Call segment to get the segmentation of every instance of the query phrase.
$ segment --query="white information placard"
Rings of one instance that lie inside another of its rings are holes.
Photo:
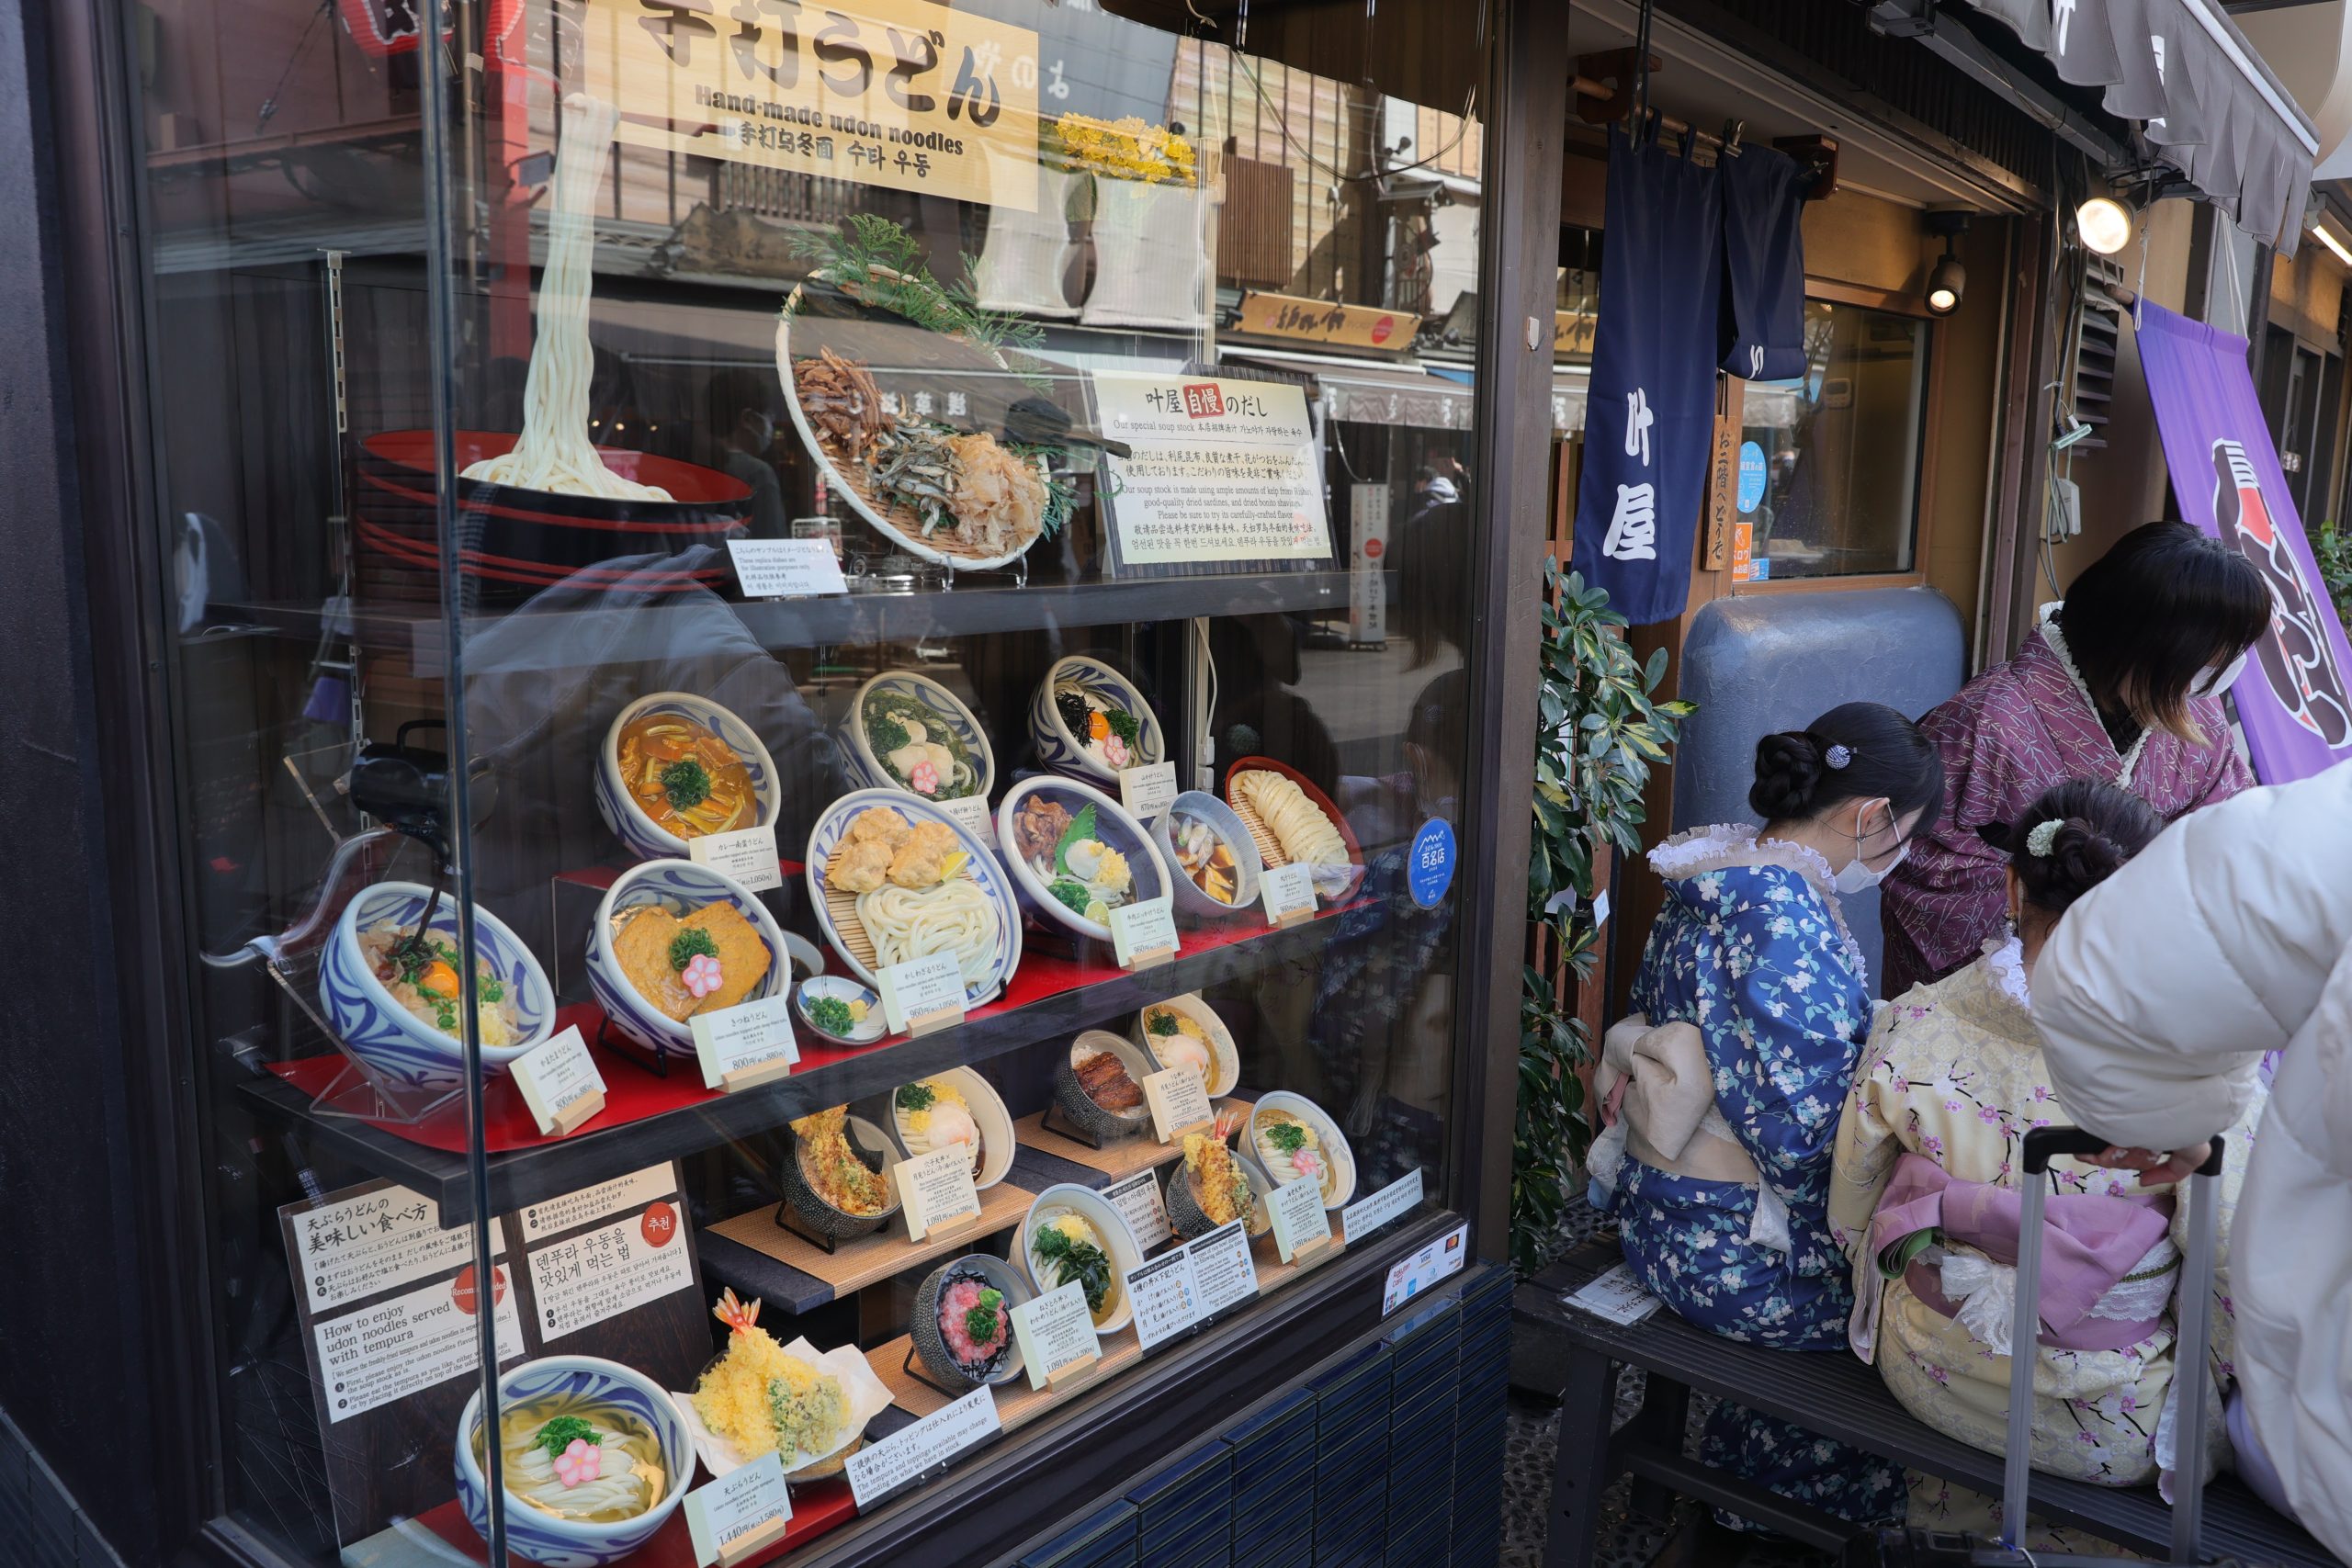
[[[1238,1219],[1193,1240],[1185,1249],[1193,1256],[1194,1276],[1199,1293],[1201,1316],[1208,1317],[1255,1297],[1260,1290],[1247,1230]]]
[[[442,1229],[436,1202],[406,1187],[387,1185],[375,1191],[310,1209],[293,1221],[299,1271],[314,1311],[368,1298],[418,1278],[461,1266],[473,1256],[473,1232],[466,1225]],[[503,1248],[503,1230],[492,1227],[492,1247]]]
[[[747,599],[793,598],[847,593],[848,590],[838,558],[828,538],[757,539],[731,538],[727,541],[742,594]]]
[[[783,886],[780,861],[773,823],[728,832],[708,834],[688,840],[689,857],[694,863],[712,867],[754,893]]]
[[[1174,919],[1171,897],[1122,906],[1111,911],[1108,923],[1113,935],[1116,960],[1124,968],[1164,961],[1178,953],[1181,943]]]
[[[435,1281],[377,1304],[317,1322],[313,1327],[317,1361],[331,1422],[339,1422],[457,1377],[473,1375],[480,1365],[476,1297],[469,1270],[452,1281]],[[525,1352],[514,1297],[501,1270],[495,1270],[494,1308],[498,1350],[502,1365]]]
[[[1140,821],[1149,825],[1167,811],[1181,791],[1175,762],[1167,761],[1120,770],[1118,779],[1121,804]]]
[[[1465,1223],[1443,1236],[1430,1243],[1393,1266],[1385,1283],[1382,1311],[1384,1316],[1451,1275],[1461,1270],[1467,1259],[1469,1225]]]
[[[1341,1234],[1346,1243],[1351,1247],[1367,1235],[1418,1207],[1423,1198],[1423,1178],[1419,1167],[1374,1193],[1349,1205],[1341,1211]]]
[[[1317,908],[1311,870],[1306,863],[1297,863],[1265,869],[1261,875],[1261,898],[1270,925],[1280,925],[1313,915]]]
[[[1117,1210],[1135,1233],[1139,1247],[1147,1253],[1173,1237],[1156,1170],[1148,1168],[1102,1190],[1103,1198]],[[1175,1179],[1183,1179],[1180,1167]]]
[[[1216,1113],[1199,1070],[1187,1063],[1146,1076],[1142,1084],[1158,1142],[1171,1143],[1181,1134],[1214,1125]]]
[[[514,1059],[509,1070],[543,1134],[554,1134],[567,1111],[593,1094],[601,1100],[606,1087],[577,1025],[570,1026],[547,1042]]]
[[[1139,1348],[1147,1353],[1156,1345],[1186,1330],[1202,1315],[1200,1289],[1190,1250],[1180,1248],[1130,1271],[1126,1283],[1134,1310],[1134,1324]]]
[[[1128,565],[1230,560],[1319,559],[1332,556],[1321,452],[1301,386],[1223,378],[1091,370],[1102,432],[1130,447],[1128,457],[1103,457],[1119,559]]]
[[[1566,1303],[1621,1325],[1630,1325],[1647,1318],[1663,1304],[1660,1299],[1647,1292],[1630,1263],[1621,1263],[1564,1298]]]
[[[520,1213],[526,1247],[615,1213],[640,1213],[652,1201],[678,1191],[673,1167],[664,1162],[525,1208]]]
[[[1075,1281],[1057,1287],[1012,1309],[1012,1327],[1032,1388],[1044,1389],[1055,1373],[1079,1359],[1100,1355],[1100,1341],[1080,1285]]]
[[[527,1256],[541,1341],[549,1344],[579,1330],[616,1316],[677,1291],[695,1289],[694,1269],[680,1231],[679,1212],[671,1201],[657,1200],[643,1212],[573,1237],[530,1249]]]
[[[696,1562],[703,1568],[710,1568],[731,1543],[790,1521],[793,1510],[779,1453],[773,1451],[686,1494],[682,1502]]]
[[[971,832],[986,846],[995,843],[995,829],[993,814],[984,795],[974,795],[933,801],[934,805],[952,819]]]
[[[910,1021],[951,1013],[960,1021],[967,994],[956,955],[952,952],[943,952],[880,969],[876,977],[888,1028],[893,1032],[908,1032]]]
[[[862,1510],[885,1495],[991,1436],[1001,1429],[992,1388],[984,1386],[849,1457],[845,1467],[855,1504]]]
[[[892,1169],[910,1241],[921,1241],[934,1228],[944,1229],[979,1217],[982,1203],[975,1185],[971,1152],[959,1143],[899,1160]]]
[[[799,1057],[786,996],[778,995],[741,1002],[732,1007],[693,1015],[688,1021],[706,1089],[719,1089],[728,1075],[776,1064],[794,1065]]]
[[[1313,1178],[1303,1178],[1276,1188],[1268,1199],[1272,1228],[1281,1259],[1287,1264],[1301,1254],[1330,1240],[1328,1213],[1323,1205],[1320,1185]]]

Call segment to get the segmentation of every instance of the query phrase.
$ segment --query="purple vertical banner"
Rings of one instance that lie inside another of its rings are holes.
[[[2346,690],[2352,653],[2295,510],[2249,373],[2246,339],[2142,302],[2136,338],[2174,489],[2185,521],[2235,548],[2259,570],[2272,596],[2273,623],[2232,693],[2257,776],[2267,784],[2292,781],[2352,759],[2352,693]]]

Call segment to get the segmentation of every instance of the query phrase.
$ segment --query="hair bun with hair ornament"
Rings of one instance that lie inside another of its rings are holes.
[[[2025,842],[2028,852],[2038,858],[2048,858],[2052,854],[2057,836],[2063,825],[2062,819],[2053,818],[2038,824],[2029,834]]]
[[[1852,749],[1841,744],[1833,744],[1824,750],[1824,761],[1831,771],[1842,771],[1850,765],[1854,755]]]

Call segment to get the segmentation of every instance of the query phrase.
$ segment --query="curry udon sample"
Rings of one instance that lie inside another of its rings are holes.
[[[652,711],[628,723],[621,731],[616,747],[619,776],[633,803],[658,827],[684,840],[749,828],[757,823],[759,804],[745,761],[707,726],[675,712]]]

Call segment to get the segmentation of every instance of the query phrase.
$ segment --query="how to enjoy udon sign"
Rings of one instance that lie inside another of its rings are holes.
[[[1037,36],[1029,30],[922,0],[876,0],[804,6],[796,0],[588,0],[582,21],[584,78],[565,85],[617,104],[622,116],[616,137],[625,143],[1027,210],[1037,207]]]

